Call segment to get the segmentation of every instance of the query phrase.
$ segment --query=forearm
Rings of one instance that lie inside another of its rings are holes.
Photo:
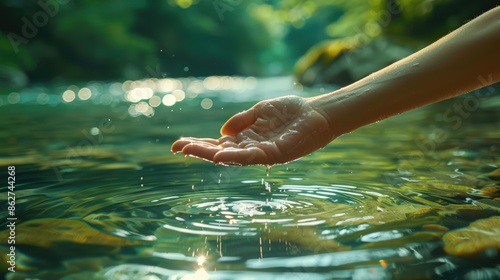
[[[352,131],[360,127],[412,109],[453,97],[500,81],[500,8],[495,8],[468,23],[427,47],[389,66],[337,91],[309,99],[312,106],[328,118],[333,129],[341,134]]]

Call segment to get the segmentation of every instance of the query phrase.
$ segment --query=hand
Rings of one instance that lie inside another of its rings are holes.
[[[254,165],[269,165],[286,163],[304,156],[328,144],[335,136],[326,116],[311,106],[307,99],[295,96],[286,96],[279,98],[261,101],[248,110],[239,113],[230,118],[221,128],[222,137],[218,139],[204,138],[183,137],[172,144],[171,150],[175,153],[181,151],[185,155],[204,159],[219,164]]]

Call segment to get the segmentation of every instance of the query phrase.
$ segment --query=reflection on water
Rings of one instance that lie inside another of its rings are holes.
[[[169,146],[177,137],[186,135],[216,137],[220,126],[227,118],[264,98],[287,94],[314,95],[327,89],[317,89],[304,92],[287,79],[264,79],[229,77],[210,77],[205,79],[154,79],[105,84],[92,82],[85,85],[51,89],[37,88],[1,97],[2,121],[0,155],[0,166],[15,165],[17,177],[16,200],[16,273],[7,274],[7,279],[263,279],[347,279],[466,278],[481,275],[482,279],[496,279],[499,241],[494,229],[498,227],[499,202],[500,114],[494,96],[482,108],[463,119],[459,130],[441,121],[443,113],[461,99],[452,100],[390,119],[341,137],[323,149],[290,164],[273,167],[272,173],[266,177],[266,167],[226,167],[170,154]],[[9,248],[1,245],[3,269]],[[462,244],[457,236],[471,236],[469,244]],[[446,142],[436,137],[436,131],[446,135]],[[3,239],[9,232],[1,231]]]

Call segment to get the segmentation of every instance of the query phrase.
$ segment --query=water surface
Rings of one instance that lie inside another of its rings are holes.
[[[2,97],[0,164],[5,171],[10,164],[16,166],[16,273],[7,274],[7,279],[349,279],[475,279],[497,279],[499,252],[478,248],[467,254],[447,252],[443,236],[477,221],[498,217],[499,176],[493,174],[500,166],[500,114],[498,97],[486,97],[465,117],[451,110],[465,101],[467,97],[461,97],[401,115],[342,136],[323,149],[292,163],[273,167],[268,177],[264,166],[242,167],[220,166],[170,153],[169,146],[180,136],[217,137],[219,129],[226,119],[262,99],[287,94],[312,95],[329,90],[324,88],[304,90],[285,78],[268,79],[213,77],[205,79],[153,79],[121,83],[92,83],[76,86],[31,89]],[[9,247],[1,245],[3,259]],[[5,230],[7,213],[1,211]],[[2,198],[5,202],[7,190],[2,188]]]

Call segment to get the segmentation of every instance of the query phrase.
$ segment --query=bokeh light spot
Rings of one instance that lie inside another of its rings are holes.
[[[177,102],[179,102],[185,99],[185,92],[183,90],[177,89],[172,92],[172,95],[175,96]]]
[[[158,96],[154,96],[149,99],[149,105],[153,107],[158,107],[162,102],[161,98]]]
[[[91,98],[92,94],[91,90],[89,88],[83,87],[85,88],[81,88],[78,92],[78,98],[82,100],[87,100]]]
[[[166,94],[162,99],[162,103],[166,106],[173,106],[176,102],[176,97],[174,95],[170,94]]]
[[[20,100],[20,94],[16,92],[13,92],[8,95],[8,102],[11,104],[17,104]]]
[[[209,98],[204,98],[201,102],[201,107],[204,109],[210,109],[213,105],[213,101]]]
[[[63,92],[65,93],[62,94],[62,98],[65,102],[69,103],[75,100],[76,95],[74,91],[69,89]]]
[[[44,93],[40,93],[39,95],[38,93],[37,99],[37,103],[41,105],[44,105],[48,103],[50,98],[50,96],[48,94]]]

